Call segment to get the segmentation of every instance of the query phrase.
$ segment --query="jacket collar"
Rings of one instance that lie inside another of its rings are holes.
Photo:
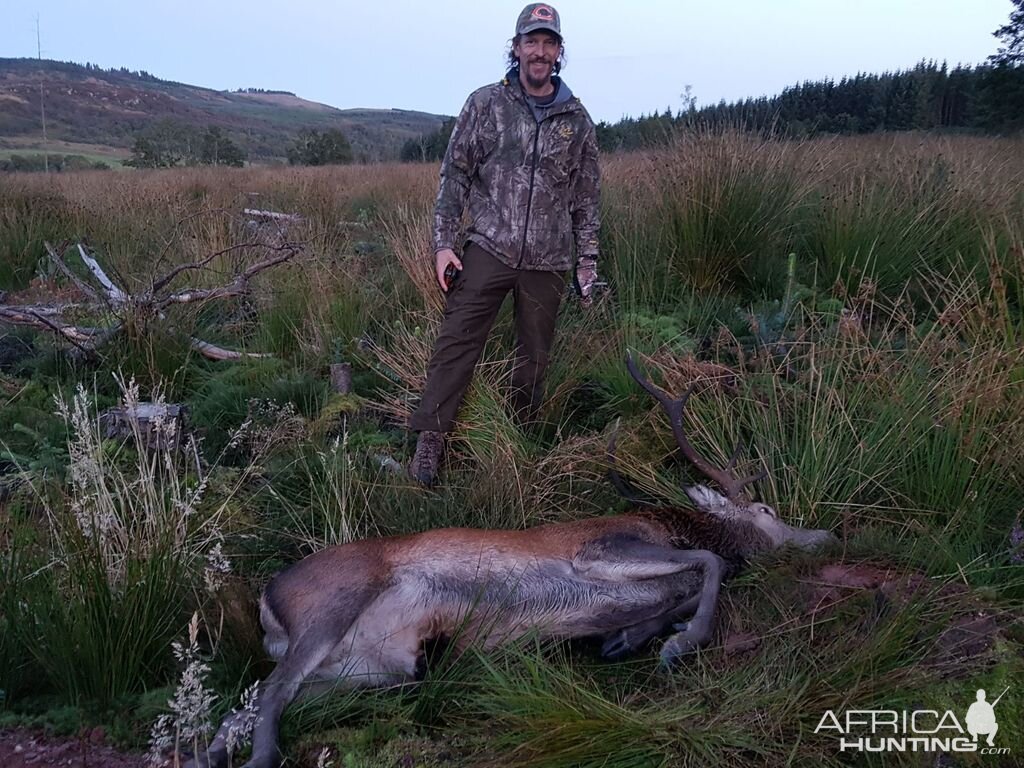
[[[556,98],[547,108],[545,118],[562,113],[576,111],[580,106],[580,99],[574,96],[568,86],[557,76],[553,76],[552,80],[556,88]],[[508,88],[513,97],[529,108],[527,97],[520,80],[518,69],[514,68],[507,72],[501,83]]]

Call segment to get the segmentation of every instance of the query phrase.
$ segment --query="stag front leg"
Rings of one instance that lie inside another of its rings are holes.
[[[695,612],[689,622],[666,641],[661,653],[663,662],[670,663],[678,657],[695,651],[709,642],[713,633],[720,588],[725,571],[725,563],[717,554],[702,550],[682,550],[648,542],[629,534],[612,534],[593,541],[574,558],[573,565],[577,573],[590,578],[616,582],[655,580],[690,571],[699,571],[702,577],[696,596],[681,595],[682,599],[646,617],[638,616],[618,631],[626,631],[625,640],[631,644],[647,631],[645,641],[661,630],[667,622],[666,613],[683,615],[686,608]],[[637,606],[623,606],[623,616],[635,615]],[[631,628],[635,628],[633,637],[629,637]]]
[[[676,626],[677,632],[669,637],[662,647],[660,654],[662,664],[671,665],[679,658],[692,653],[708,644],[714,632],[720,589],[725,569],[724,561],[713,553],[705,551],[696,551],[692,554],[700,556],[705,570],[705,579],[696,610],[688,622]]]

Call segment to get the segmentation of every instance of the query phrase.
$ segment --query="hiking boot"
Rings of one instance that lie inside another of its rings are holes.
[[[415,452],[408,469],[410,477],[417,482],[425,486],[432,486],[436,480],[438,470],[444,447],[444,436],[441,432],[425,430],[419,433]]]

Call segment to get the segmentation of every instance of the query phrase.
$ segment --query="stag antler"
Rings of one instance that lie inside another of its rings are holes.
[[[725,469],[718,469],[696,452],[683,431],[682,418],[683,409],[696,386],[696,382],[692,383],[680,398],[674,399],[641,375],[631,354],[627,353],[626,364],[630,374],[637,383],[659,402],[668,415],[675,440],[683,454],[695,467],[720,486],[731,501],[740,501],[745,487],[766,477],[768,470],[763,470],[753,475],[743,478],[738,478],[730,471],[734,466],[739,453],[739,447],[735,450]]]

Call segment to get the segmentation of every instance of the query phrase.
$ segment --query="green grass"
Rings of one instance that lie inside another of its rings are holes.
[[[517,527],[626,510],[604,477],[604,445],[618,423],[620,467],[642,491],[682,504],[681,482],[700,479],[679,462],[664,416],[624,370],[627,350],[639,356],[654,379],[678,394],[698,379],[685,421],[697,449],[721,463],[742,443],[741,470],[770,469],[757,492],[790,522],[833,528],[843,549],[815,559],[784,553],[755,562],[725,589],[719,632],[710,648],[672,671],[658,670],[654,651],[622,664],[605,664],[587,644],[520,647],[435,661],[425,681],[397,690],[340,694],[290,707],[283,728],[287,753],[310,767],[325,744],[345,766],[510,764],[539,766],[882,765],[880,759],[841,760],[832,742],[812,732],[825,708],[964,707],[977,687],[999,690],[1021,675],[1023,571],[1010,560],[1009,533],[1024,503],[1018,440],[1024,429],[1024,201],[1019,140],[863,138],[793,143],[701,134],[657,154],[616,157],[605,163],[601,269],[612,290],[593,310],[564,303],[541,422],[523,430],[508,415],[508,374],[514,343],[510,312],[502,312],[453,434],[444,484],[427,492],[382,467],[382,457],[406,462],[415,442],[403,425],[421,386],[442,306],[430,278],[428,238],[436,168],[398,167],[112,175],[85,174],[56,179],[0,178],[0,290],[22,290],[39,271],[42,241],[89,235],[102,259],[134,291],[170,264],[195,260],[244,237],[230,212],[250,203],[237,190],[259,192],[259,206],[303,213],[306,253],[295,265],[260,278],[244,301],[211,303],[179,314],[95,361],[69,365],[42,335],[29,355],[0,364],[0,478],[30,478],[0,504],[1,687],[11,716],[122,722],[123,703],[175,683],[170,647],[193,609],[202,612],[221,714],[246,684],[268,672],[255,625],[254,596],[274,571],[316,549],[354,537],[397,534],[443,526]],[[108,496],[133,518],[169,508],[178,487],[206,477],[205,503],[184,529],[187,546],[158,544],[130,559],[126,582],[113,583],[86,541],[68,539],[72,509],[83,498],[68,467],[75,460],[49,398],[84,381],[104,408],[120,395],[116,371],[187,405],[200,446],[152,491],[129,503],[133,477],[148,477],[135,452],[100,441]],[[205,520],[215,519],[235,571],[225,592],[206,594],[201,565],[214,539]],[[274,353],[274,359],[228,364],[202,361],[187,349],[185,331],[230,347]],[[889,580],[838,588],[840,601],[822,600],[822,568],[828,564]],[[948,652],[950,626],[989,616],[982,645],[955,659]],[[1021,698],[1010,693],[998,742],[1020,750]],[[357,398],[328,392],[327,365],[353,362]],[[181,285],[218,285],[239,265],[225,258],[213,274],[182,277]],[[145,728],[131,720],[123,740],[145,741]],[[735,636],[756,637],[756,648],[732,651]],[[34,287],[61,289],[52,275]]]

